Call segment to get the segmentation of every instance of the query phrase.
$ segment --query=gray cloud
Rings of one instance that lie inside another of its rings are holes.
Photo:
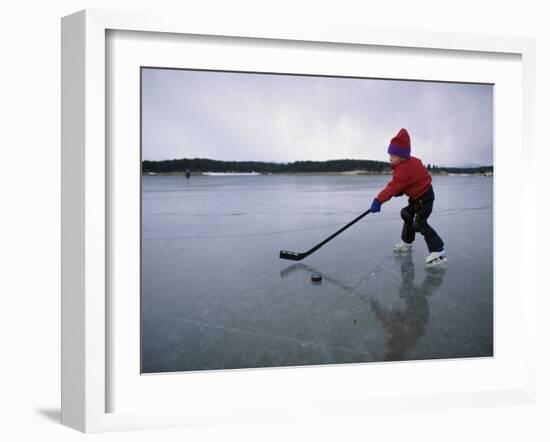
[[[155,160],[189,157],[202,157],[223,160],[287,161],[349,158],[387,160],[386,150],[390,140],[402,126],[411,134],[412,152],[426,163],[450,166],[493,164],[493,88],[488,85],[277,75],[154,69],[144,69],[142,77],[142,146],[144,159]]]

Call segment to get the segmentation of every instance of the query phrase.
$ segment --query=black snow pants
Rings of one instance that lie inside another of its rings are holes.
[[[401,210],[401,216],[404,221],[402,232],[402,240],[407,243],[411,243],[414,241],[416,232],[418,232],[424,236],[429,252],[440,251],[443,249],[444,243],[435,230],[429,225],[427,221],[432,211],[435,195],[431,185],[429,190],[416,199],[409,198],[408,205]]]

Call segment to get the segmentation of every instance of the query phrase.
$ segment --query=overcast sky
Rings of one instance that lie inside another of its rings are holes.
[[[142,152],[144,160],[157,160],[200,157],[221,160],[290,162],[300,160],[357,159],[388,160],[387,147],[392,137],[404,126],[411,136],[412,155],[421,158],[425,164],[448,166],[493,165],[493,87],[486,85],[279,75],[152,69],[142,69]]]

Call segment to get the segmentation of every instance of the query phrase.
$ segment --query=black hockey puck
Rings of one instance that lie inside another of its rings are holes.
[[[313,275],[312,273],[311,280],[314,282],[320,282],[322,279],[322,275],[319,273],[314,273]]]

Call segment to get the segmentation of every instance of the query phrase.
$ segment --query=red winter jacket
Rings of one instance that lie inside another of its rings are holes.
[[[428,190],[431,184],[432,178],[425,166],[422,163],[420,159],[411,156],[408,160],[405,160],[396,165],[391,166],[393,170],[393,178],[381,192],[376,197],[381,204],[396,196],[404,194],[413,199],[418,198]]]

